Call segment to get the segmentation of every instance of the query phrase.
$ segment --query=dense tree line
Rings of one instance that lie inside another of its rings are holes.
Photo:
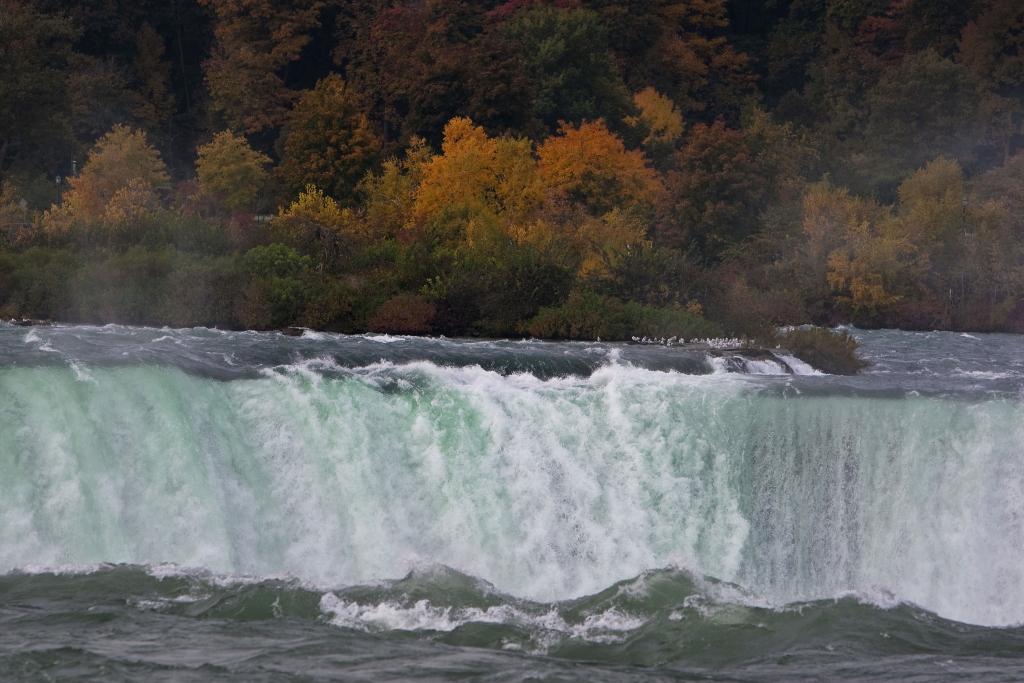
[[[1016,0],[419,0],[82,0],[0,0],[0,315],[103,322],[272,328],[291,324],[338,330],[563,337],[759,335],[780,325],[805,323],[1024,332],[1024,4]]]

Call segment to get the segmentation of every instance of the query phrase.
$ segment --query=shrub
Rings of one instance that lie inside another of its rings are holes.
[[[577,292],[571,294],[566,302],[560,306],[543,308],[534,318],[523,325],[523,330],[537,337],[544,338],[592,340],[598,338],[606,340],[627,340],[635,336],[658,338],[678,337],[682,339],[722,336],[723,332],[720,327],[697,314],[680,308],[655,308],[635,302],[624,303],[613,297],[606,298],[592,292]]]
[[[426,334],[432,330],[432,322],[436,312],[435,304],[429,299],[423,295],[401,294],[381,304],[369,324],[370,331],[376,332],[400,334]]]
[[[255,276],[268,276],[282,278],[297,277],[310,269],[312,265],[312,259],[308,256],[300,255],[294,248],[278,244],[253,247],[243,256],[242,263],[244,270],[248,273]]]
[[[871,364],[856,355],[860,344],[846,331],[834,331],[826,328],[812,327],[810,328],[799,328],[780,333],[776,337],[775,342],[806,363],[823,372],[839,375],[853,375]]]

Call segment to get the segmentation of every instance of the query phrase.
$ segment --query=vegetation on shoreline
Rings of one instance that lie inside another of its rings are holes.
[[[854,369],[855,348],[812,331],[774,337],[780,325],[802,325],[1024,332],[1024,51],[1019,48],[1024,9],[1012,1],[824,0],[820,3],[663,0],[638,5],[620,0],[430,0],[426,1],[200,0],[167,7],[151,1],[67,8],[49,0],[0,1],[0,111],[0,318],[49,318],[76,322],[270,329],[293,325],[347,332],[594,338],[744,336],[813,357],[832,346],[836,371]]]
[[[856,355],[860,344],[845,330],[835,331],[817,327],[791,329],[777,333],[776,338],[777,344],[816,369],[828,374],[845,375],[853,375],[871,364]]]

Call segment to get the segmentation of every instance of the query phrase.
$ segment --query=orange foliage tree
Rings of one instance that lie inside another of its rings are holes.
[[[556,200],[562,197],[584,208],[585,216],[582,220],[570,220],[561,229],[579,251],[582,258],[580,274],[607,275],[609,265],[615,263],[632,248],[646,243],[649,220],[664,191],[659,178],[641,151],[626,149],[622,142],[600,122],[584,123],[578,127],[563,125],[559,135],[550,137],[538,147],[540,178]]]
[[[609,131],[602,121],[588,123],[584,122],[578,128],[568,123],[562,126],[558,135],[548,138],[538,148],[540,177],[546,186],[564,194],[588,208],[593,214],[604,214],[616,208],[645,212],[651,209],[660,197],[663,187],[655,171],[648,165],[646,157],[639,151],[626,149],[621,139]]]

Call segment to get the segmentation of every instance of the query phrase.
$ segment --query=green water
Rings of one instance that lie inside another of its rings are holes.
[[[28,680],[408,679],[589,680],[707,678],[730,680],[972,676],[1019,678],[1024,596],[1024,429],[1020,338],[874,333],[861,335],[874,369],[857,379],[791,374],[771,363],[729,369],[694,352],[630,347],[316,336],[295,340],[273,335],[109,328],[0,329],[0,676]]]

